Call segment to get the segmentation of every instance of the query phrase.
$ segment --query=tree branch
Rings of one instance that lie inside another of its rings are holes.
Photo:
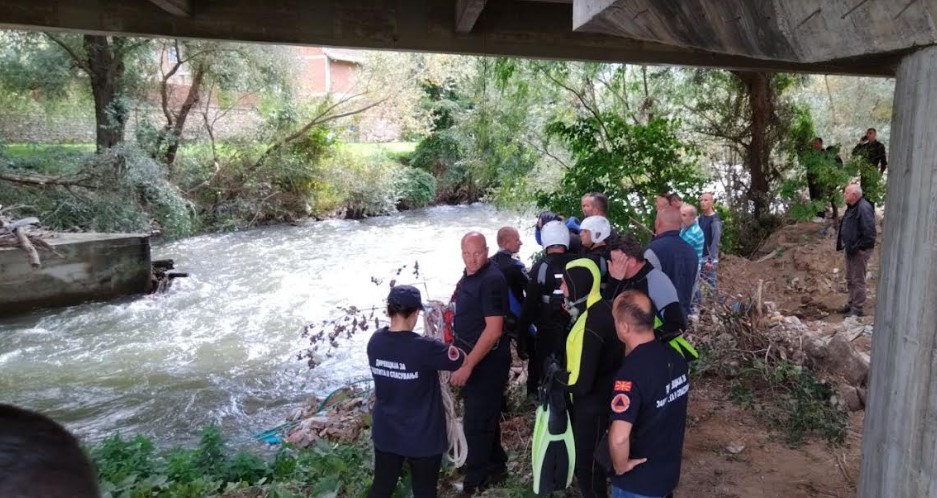
[[[364,112],[388,100],[384,98],[360,108],[337,114],[327,116],[328,112],[340,104],[333,105],[318,115],[294,133],[276,142],[267,149],[254,165],[252,169],[258,168],[272,153],[302,136],[313,127],[334,120]]]
[[[86,188],[94,188],[96,187],[83,183],[82,179],[74,179],[70,180],[62,177],[52,177],[25,175],[18,175],[0,171],[0,180],[23,185],[31,185],[44,186],[48,185],[59,186],[80,186]]]
[[[73,60],[81,69],[90,75],[91,73],[91,69],[86,58],[80,57],[78,53],[63,40],[50,33],[44,33],[47,37],[62,48]]]

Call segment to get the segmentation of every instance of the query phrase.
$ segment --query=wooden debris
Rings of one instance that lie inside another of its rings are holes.
[[[31,227],[39,225],[39,220],[33,217],[16,220],[11,220],[0,215],[0,247],[20,247],[26,254],[32,267],[36,269],[41,268],[41,261],[36,246],[42,248],[56,255],[61,256],[53,250],[52,246],[42,240],[41,235],[37,235],[29,233]]]

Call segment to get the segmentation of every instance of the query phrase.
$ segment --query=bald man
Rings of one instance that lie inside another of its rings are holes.
[[[669,277],[677,291],[681,307],[685,315],[690,315],[693,291],[699,267],[699,259],[696,252],[680,235],[682,221],[680,209],[672,206],[666,206],[657,213],[655,224],[658,230],[657,234],[651,241],[645,253],[645,259]]]
[[[464,411],[463,424],[468,449],[462,496],[470,496],[486,487],[503,481],[506,477],[507,456],[501,444],[500,424],[503,393],[507,382],[511,358],[508,342],[502,338],[504,319],[509,310],[507,285],[503,274],[488,258],[488,247],[485,237],[477,232],[469,232],[462,238],[461,247],[465,270],[454,293],[455,311],[453,322],[454,344],[468,353],[462,367],[451,375],[451,384],[463,387]]]
[[[516,256],[523,244],[518,231],[515,227],[506,226],[499,229],[497,236],[498,251],[490,258],[492,263],[501,271],[505,278],[508,287],[509,311],[505,316],[504,333],[508,335],[516,344],[518,356],[525,360],[530,353],[533,346],[532,334],[518,329],[518,323],[525,300],[525,293],[530,279],[525,266]]]
[[[836,251],[845,250],[845,264],[848,294],[848,301],[841,311],[847,315],[863,316],[866,298],[865,277],[868,263],[874,247],[876,235],[874,208],[863,196],[861,186],[854,184],[849,184],[844,191],[844,198],[847,204],[847,208],[840,223],[837,239]]]

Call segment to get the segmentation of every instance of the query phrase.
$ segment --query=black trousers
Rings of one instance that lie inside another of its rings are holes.
[[[606,498],[608,495],[606,471],[595,461],[594,454],[598,443],[609,426],[609,414],[603,406],[592,403],[577,403],[574,398],[572,417],[573,432],[576,449],[576,455],[575,476],[583,498]]]
[[[409,463],[412,487],[414,498],[436,498],[438,479],[441,466],[442,455],[424,458],[410,458],[395,454],[382,452],[375,449],[374,479],[367,498],[391,498],[403,469],[403,464],[406,459]]]
[[[538,330],[537,335],[533,338],[534,344],[533,353],[530,357],[528,367],[527,394],[537,394],[540,383],[543,377],[544,367],[547,360],[551,355],[555,355],[558,360],[562,361],[562,352],[565,347],[561,342],[562,331],[548,325],[542,325],[538,322]]]
[[[503,472],[506,468],[507,456],[501,444],[500,424],[504,393],[510,366],[510,354],[507,341],[502,340],[497,350],[491,351],[474,369],[463,390],[464,408],[463,424],[467,445],[467,454],[464,486],[465,490],[474,490],[485,484],[492,475]]]

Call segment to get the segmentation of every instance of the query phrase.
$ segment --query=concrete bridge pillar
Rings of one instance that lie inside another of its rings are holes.
[[[860,498],[914,498],[937,497],[937,45],[907,55],[901,62],[897,73],[889,159],[887,206],[875,316],[870,378],[862,450],[862,463],[858,494]]]

